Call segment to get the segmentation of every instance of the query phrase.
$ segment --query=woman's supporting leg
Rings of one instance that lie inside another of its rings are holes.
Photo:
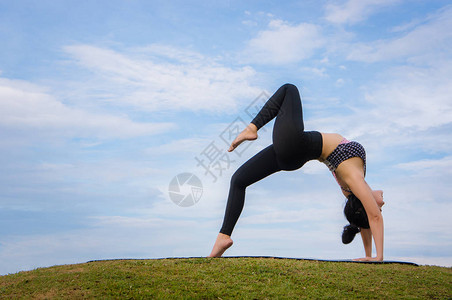
[[[252,184],[272,174],[281,170],[277,162],[275,153],[272,144],[251,158],[238,169],[231,178],[229,194],[225,214],[224,221],[220,232],[230,236],[244,206],[245,194],[246,188]]]
[[[276,158],[272,144],[251,158],[238,169],[231,178],[230,189],[223,224],[219,234],[209,257],[219,257],[234,243],[230,237],[244,206],[245,194],[246,187],[272,174],[281,170],[276,160]]]

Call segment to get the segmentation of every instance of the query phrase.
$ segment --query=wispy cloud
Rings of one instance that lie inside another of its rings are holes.
[[[138,136],[160,134],[176,127],[171,123],[137,123],[125,117],[91,112],[64,104],[44,88],[24,81],[4,79],[0,79],[0,126],[7,130],[36,137],[62,137],[66,138],[83,137],[108,138],[128,138]]]
[[[192,51],[187,51],[164,45],[156,44],[127,51],[120,51],[88,45],[72,45],[64,48],[71,58],[82,68],[93,72],[89,79],[95,83],[96,89],[100,88],[111,95],[108,100],[118,105],[132,106],[147,111],[178,111],[182,110],[218,112],[229,112],[237,109],[239,100],[243,98],[251,98],[258,94],[260,90],[252,84],[255,71],[250,67],[239,67],[235,68],[224,65],[214,59]]]
[[[331,23],[342,24],[355,24],[365,20],[371,15],[385,7],[395,5],[402,2],[404,0],[350,0],[343,2],[334,1],[329,3],[325,6],[325,19]]]
[[[406,170],[410,171],[413,175],[427,177],[433,176],[448,177],[452,175],[452,156],[448,156],[440,159],[424,159],[416,161],[398,164],[396,167]]]
[[[185,156],[189,155],[193,156],[200,153],[211,141],[211,140],[204,138],[182,138],[184,139],[175,140],[165,144],[158,145],[154,147],[146,149],[144,153],[151,155],[155,155],[159,156],[164,155],[171,155],[173,158],[175,154],[176,155],[181,154]]]
[[[285,21],[274,19],[268,24],[268,28],[259,32],[256,37],[249,41],[243,54],[243,60],[247,62],[262,64],[285,64],[302,61],[309,58],[314,55],[315,51],[324,45],[326,41],[322,36],[321,27],[314,24],[304,23],[293,25]]]
[[[366,136],[378,136],[381,143],[388,145],[402,145],[407,146],[418,144],[420,140],[438,142],[426,142],[416,147],[432,153],[443,151],[452,145],[444,135],[446,128],[452,124],[452,104],[450,97],[452,90],[449,79],[452,71],[452,58],[449,50],[452,45],[452,35],[443,29],[451,26],[451,8],[445,8],[430,16],[423,22],[402,33],[399,37],[368,43],[348,44],[346,48],[350,54],[346,57],[351,60],[369,63],[376,62],[382,63],[397,62],[388,66],[369,82],[361,86],[362,96],[357,105],[352,107],[348,118],[330,115],[324,118],[319,118],[311,122],[318,127],[327,130],[338,130],[352,137],[366,139]],[[340,128],[332,128],[332,124]],[[375,150],[379,148],[375,143]]]
[[[452,103],[450,99],[452,88],[449,82],[449,77],[452,71],[452,64],[448,61],[443,61],[435,67],[419,67],[405,66],[389,68],[380,74],[381,79],[362,87],[362,96],[358,101],[359,106],[353,107],[351,111],[347,113],[347,119],[339,115],[331,115],[320,117],[310,121],[310,126],[323,131],[337,131],[350,138],[359,140],[367,146],[369,153],[383,160],[394,155],[401,155],[390,151],[400,151],[400,147],[407,150],[406,156],[421,150],[427,155],[433,153],[446,153],[452,146],[451,140],[447,137],[452,123]]]
[[[426,64],[436,63],[445,56],[450,58],[450,49],[452,46],[452,32],[444,28],[452,28],[452,5],[441,10],[435,14],[427,17],[424,22],[418,22],[409,27],[411,31],[403,31],[401,36],[390,39],[385,39],[367,43],[359,43],[353,44],[347,57],[349,60],[367,62],[375,62],[397,60]]]
[[[452,92],[452,87],[447,76],[452,72],[452,61],[442,61],[445,64],[430,68],[403,67],[391,69],[391,74],[387,74],[389,80],[378,85],[372,91],[368,91],[367,100],[380,109],[375,112],[375,118],[381,120],[383,123],[381,127],[387,132],[399,132],[404,130],[423,131],[433,128],[438,128],[452,123],[452,103],[449,96]]]

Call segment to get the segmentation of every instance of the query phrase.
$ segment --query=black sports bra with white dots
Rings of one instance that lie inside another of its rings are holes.
[[[335,172],[335,171],[340,164],[344,161],[353,157],[359,157],[363,160],[364,164],[364,174],[366,174],[366,155],[364,147],[359,143],[354,141],[350,141],[344,138],[341,142],[327,158],[324,162],[325,164],[333,174],[337,182],[337,178]],[[343,191],[350,192],[352,191],[341,186],[338,181],[338,183]]]

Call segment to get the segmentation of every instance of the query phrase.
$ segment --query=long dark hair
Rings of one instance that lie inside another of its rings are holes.
[[[363,228],[367,229],[370,228],[367,215],[363,205],[359,199],[353,194],[350,194],[347,199],[344,209],[344,214],[346,218],[350,224],[344,227],[342,235],[342,243],[346,244],[350,243],[354,238],[357,233],[360,232],[360,229]]]

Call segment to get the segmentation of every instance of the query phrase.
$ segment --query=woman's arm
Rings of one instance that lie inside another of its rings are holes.
[[[361,235],[363,242],[364,250],[365,248],[366,257],[372,257],[372,231],[369,229],[361,229]],[[385,203],[383,200],[383,191],[381,190],[372,190],[372,193],[380,209],[380,211],[382,211],[382,207]]]
[[[375,243],[377,255],[375,258],[367,257],[359,260],[368,260],[383,261],[384,231],[383,219],[379,205],[374,197],[371,189],[365,181],[364,178],[364,174],[354,164],[353,159],[350,159],[342,163],[337,170],[341,167],[341,175],[346,184],[347,184],[353,193],[362,203],[368,217],[371,233]]]
[[[372,256],[372,233],[370,229],[367,229],[361,228],[360,231],[362,239],[365,252],[366,258],[371,258]],[[380,190],[376,191],[372,191],[372,193],[374,197],[379,196],[383,192]],[[350,194],[349,192],[342,190],[341,190],[345,197],[347,198]],[[377,202],[377,204],[381,207],[384,203],[381,196],[381,205]],[[380,200],[380,199],[376,199],[379,200]]]
[[[372,256],[372,233],[370,229],[365,229],[361,228],[361,235],[363,243],[363,245],[365,250],[365,254],[367,258],[371,258]]]
[[[383,261],[384,228],[383,219],[380,209],[375,200],[372,194],[372,191],[365,181],[363,176],[359,175],[353,175],[349,180],[348,184],[352,191],[355,195],[362,203],[368,217],[371,233],[374,239],[377,255],[375,258],[369,258],[367,257],[361,260],[370,260]]]

